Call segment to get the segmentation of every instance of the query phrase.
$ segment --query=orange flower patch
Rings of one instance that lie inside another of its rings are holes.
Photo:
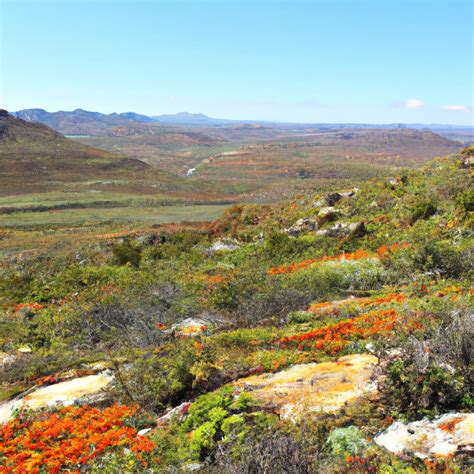
[[[315,263],[333,261],[352,260],[356,260],[368,257],[371,254],[361,249],[351,253],[345,253],[334,256],[325,256],[314,259],[311,259],[296,263],[277,267],[270,268],[267,273],[271,275],[275,275],[282,274],[291,273],[299,271],[308,267]]]
[[[379,306],[388,303],[401,303],[405,301],[405,296],[398,293],[393,293],[380,297],[354,298],[348,298],[344,300],[334,301],[330,301],[312,304],[309,307],[307,311],[316,314],[324,314],[332,312],[337,313],[340,308],[351,305],[355,305],[360,308],[364,308],[370,306]]]
[[[299,271],[308,267],[315,263],[335,261],[352,260],[357,260],[373,256],[381,257],[389,253],[394,253],[403,248],[409,247],[408,243],[399,244],[395,243],[387,247],[384,245],[378,249],[375,255],[362,249],[359,249],[354,252],[344,253],[333,256],[325,256],[313,259],[306,260],[296,263],[271,268],[266,272],[270,275],[275,275],[291,273]]]
[[[16,305],[14,309],[14,312],[18,312],[22,310],[23,309],[27,309],[31,311],[38,311],[44,308],[44,306],[38,303],[22,303],[17,305]]]
[[[67,469],[76,469],[107,450],[128,448],[133,452],[151,452],[156,445],[148,438],[137,435],[137,430],[124,424],[125,420],[136,413],[137,407],[114,406],[101,410],[89,406],[79,407],[65,407],[56,412],[45,412],[32,419],[23,415],[0,427],[0,466],[0,473],[35,473],[44,472],[55,473]]]
[[[331,353],[337,353],[354,339],[364,339],[376,335],[385,334],[393,329],[397,318],[397,313],[393,308],[388,310],[375,310],[355,318],[350,319],[305,333],[277,339],[274,343],[285,347],[289,345],[295,345],[299,350],[312,348],[328,350]]]

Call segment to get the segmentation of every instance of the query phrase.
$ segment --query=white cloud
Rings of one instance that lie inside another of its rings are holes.
[[[403,102],[402,105],[403,108],[412,109],[417,109],[422,108],[426,105],[425,104],[422,100],[414,98],[410,98]]]
[[[464,105],[445,105],[441,107],[441,108],[445,110],[454,111],[471,112],[472,110],[472,108]]]

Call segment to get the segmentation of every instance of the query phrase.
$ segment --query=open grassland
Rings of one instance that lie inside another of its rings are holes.
[[[66,248],[72,244],[100,241],[102,236],[119,235],[126,236],[164,224],[201,222],[213,220],[219,217],[227,206],[222,204],[204,204],[200,205],[184,204],[173,204],[158,201],[151,207],[144,198],[135,197],[127,201],[114,201],[110,207],[104,207],[103,203],[82,201],[83,207],[70,207],[69,201],[65,201],[66,208],[53,209],[46,207],[43,211],[19,210],[14,212],[0,213],[0,253],[8,254],[29,251],[43,252],[54,247]],[[13,204],[17,208],[31,208],[33,203],[29,198],[20,203],[2,199],[2,204]],[[45,199],[41,205],[45,206],[52,204]],[[53,201],[53,205],[58,206],[57,201]]]

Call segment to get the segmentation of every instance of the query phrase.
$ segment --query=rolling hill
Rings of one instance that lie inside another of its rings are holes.
[[[99,192],[108,191],[132,193],[153,194],[168,192],[175,195],[185,194],[187,183],[181,178],[149,165],[138,159],[126,157],[78,143],[68,139],[45,125],[17,118],[2,109],[0,115],[0,195],[4,196],[55,191],[69,192],[90,191]]]

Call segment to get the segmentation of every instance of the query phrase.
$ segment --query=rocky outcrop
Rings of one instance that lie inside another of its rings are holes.
[[[284,232],[294,237],[298,237],[301,234],[305,232],[315,231],[319,226],[317,220],[308,218],[301,218],[295,222],[292,226],[284,230]]]
[[[240,244],[236,239],[224,238],[213,243],[213,244],[207,251],[208,254],[212,254],[216,253],[234,251],[240,249]]]
[[[361,221],[352,223],[342,222],[338,223],[331,227],[327,229],[321,229],[316,232],[317,235],[332,237],[344,236],[353,235],[362,235],[365,231],[365,223]]]
[[[449,457],[461,452],[469,452],[474,454],[474,413],[453,413],[444,415],[433,420],[424,419],[406,424],[399,422],[393,423],[387,430],[376,437],[375,442],[389,451],[396,454],[411,454],[421,459],[439,457]]]
[[[378,361],[377,357],[369,354],[355,354],[342,357],[335,362],[313,363],[293,366],[277,373],[256,375],[235,381],[233,385],[240,391],[250,391],[252,395],[274,409],[282,418],[297,419],[308,413],[319,413],[338,412],[346,404],[368,394],[376,392],[376,384],[371,381]]]
[[[324,196],[314,203],[313,206],[317,208],[318,207],[328,206],[332,207],[339,202],[342,198],[349,198],[355,196],[359,190],[358,188],[353,188],[352,190],[346,191],[335,192],[329,193]]]
[[[171,409],[164,415],[160,417],[157,421],[158,426],[162,426],[167,425],[171,422],[172,418],[176,417],[180,420],[185,418],[188,410],[191,405],[191,402],[184,402],[178,406]]]
[[[19,409],[38,410],[58,405],[70,405],[80,402],[85,402],[98,401],[104,398],[103,390],[113,381],[113,375],[109,370],[98,374],[81,377],[47,386],[35,388],[28,394],[16,399],[0,404],[0,423],[5,423],[12,417],[14,412]]]
[[[329,221],[335,220],[341,216],[342,212],[339,210],[331,206],[327,207],[324,207],[319,211],[317,216],[318,218],[318,224],[322,224]]]
[[[208,330],[209,323],[201,319],[187,318],[181,322],[173,325],[168,332],[170,332],[177,336],[195,336],[200,334]]]

